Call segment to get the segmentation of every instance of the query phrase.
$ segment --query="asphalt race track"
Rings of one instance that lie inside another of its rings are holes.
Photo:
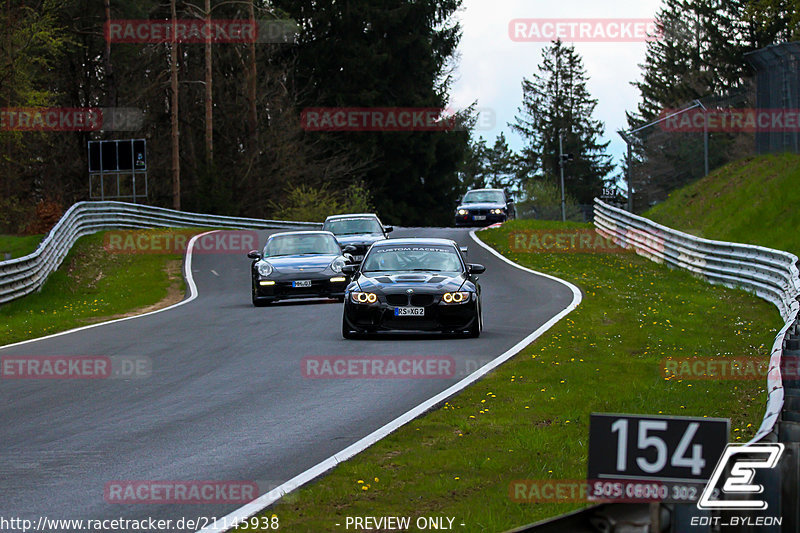
[[[479,339],[445,338],[425,335],[397,336],[348,341],[341,338],[341,304],[325,302],[282,303],[257,309],[250,304],[249,260],[242,255],[194,254],[192,268],[199,295],[194,301],[164,312],[2,349],[0,356],[86,355],[147,357],[152,363],[152,374],[147,378],[83,380],[0,380],[0,516],[37,520],[41,516],[67,519],[220,517],[240,506],[236,504],[108,504],[103,490],[108,482],[126,480],[245,480],[257,482],[263,493],[322,461],[461,379],[465,375],[510,348],[572,303],[572,291],[561,283],[513,268],[476,245],[465,229],[405,229],[397,229],[391,237],[424,236],[452,238],[469,247],[468,261],[486,265],[487,272],[479,278],[483,289],[484,331]],[[450,356],[456,361],[457,375],[439,379],[309,379],[303,376],[301,361],[306,356]]]

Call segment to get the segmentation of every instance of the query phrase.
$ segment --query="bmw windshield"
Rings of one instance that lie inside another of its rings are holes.
[[[338,219],[327,221],[324,225],[323,229],[340,236],[347,235],[358,235],[365,234],[383,236],[383,231],[380,225],[375,218],[356,218]]]
[[[396,246],[382,246],[373,248],[365,259],[361,271],[365,274],[387,272],[440,272],[447,273],[453,276],[460,274],[465,270],[459,254],[453,247],[444,245],[440,246],[430,245],[414,245],[408,246],[398,245]]]
[[[478,203],[505,203],[505,198],[503,193],[499,191],[471,191],[466,194],[463,199],[463,204]]]

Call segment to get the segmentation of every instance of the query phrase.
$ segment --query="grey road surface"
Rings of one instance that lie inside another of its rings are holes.
[[[470,247],[468,261],[485,264],[488,270],[481,277],[485,330],[479,339],[442,338],[420,335],[347,341],[341,338],[341,303],[323,301],[279,304],[257,309],[250,304],[249,260],[240,254],[194,254],[192,268],[199,295],[194,301],[164,312],[0,350],[0,357],[60,355],[132,356],[152,363],[150,377],[134,379],[64,380],[0,379],[0,518],[59,519],[168,518],[220,517],[240,506],[233,503],[195,504],[111,504],[103,490],[117,481],[219,481],[256,482],[263,493],[322,461],[458,381],[463,375],[432,379],[307,379],[302,372],[302,358],[318,356],[451,356],[460,374],[472,371],[517,343],[570,304],[573,293],[561,283],[512,268],[475,244],[464,229],[399,228],[391,237],[421,236],[448,237]]]

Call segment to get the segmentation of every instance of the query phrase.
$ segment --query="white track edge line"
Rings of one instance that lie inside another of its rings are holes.
[[[505,262],[523,271],[561,283],[573,292],[573,300],[568,306],[537,329],[505,352],[462,380],[420,404],[356,442],[263,495],[214,522],[195,533],[217,533],[231,530],[251,517],[267,508],[283,496],[309,482],[344,461],[352,457],[424,413],[439,403],[473,383],[521,351],[577,307],[582,302],[582,294],[578,287],[564,280],[526,268],[511,261],[477,238],[473,229],[469,235],[477,244]]]
[[[214,233],[221,230],[213,230],[193,236],[188,243],[184,263],[184,277],[190,292],[189,297],[167,307],[142,314],[106,321],[52,334],[7,345],[0,346],[0,351],[5,349],[49,339],[119,322],[141,318],[173,309],[186,304],[197,298],[198,292],[196,285],[193,278],[191,267],[192,267],[193,249],[196,240],[206,235]]]

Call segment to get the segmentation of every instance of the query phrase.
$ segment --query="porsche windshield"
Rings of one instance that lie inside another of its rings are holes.
[[[332,235],[322,234],[303,234],[301,235],[289,235],[275,236],[268,241],[264,249],[264,257],[271,257],[297,255],[322,254],[340,255],[341,253],[339,246]]]
[[[504,194],[500,191],[469,191],[464,197],[463,202],[464,204],[477,203],[505,203]]]
[[[399,245],[397,246],[384,246],[373,248],[365,259],[362,269],[362,273],[387,272],[439,272],[458,273],[463,272],[463,266],[459,254],[453,247],[447,246],[423,245],[411,245],[405,246]]]
[[[337,235],[355,235],[360,234],[383,235],[382,229],[376,218],[370,218],[364,217],[362,218],[356,218],[336,219],[325,222],[323,229],[331,232]]]

